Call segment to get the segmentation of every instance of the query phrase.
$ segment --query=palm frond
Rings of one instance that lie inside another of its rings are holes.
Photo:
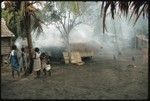
[[[111,4],[111,10],[112,18],[114,19],[115,6],[115,2],[112,1]]]
[[[8,14],[7,19],[7,25],[9,25],[13,18],[14,17],[13,12],[12,12]]]
[[[105,29],[106,29],[106,25],[105,22],[107,10],[111,3],[109,2],[111,1],[107,1],[105,6],[104,9],[104,10],[103,23],[103,34]]]
[[[32,29],[34,32],[37,31],[36,37],[38,37],[40,34],[41,33],[43,32],[42,24],[43,22],[38,18],[34,15],[34,17],[33,15],[34,19]]]
[[[135,25],[139,17],[144,9],[146,5],[145,3],[144,5],[140,12],[137,16],[135,21],[134,24]]]
[[[75,15],[80,13],[79,9],[79,5],[77,1],[76,2],[72,2],[71,5],[72,8],[71,9],[72,11]]]
[[[122,13],[126,16],[127,16],[129,8],[129,3],[124,1],[120,2],[122,1],[119,1],[119,8],[121,12]]]
[[[144,17],[146,13],[148,16],[149,10],[149,5],[148,1],[117,1],[119,2],[113,1],[103,1],[102,4],[101,9],[101,13],[103,16],[103,34],[104,32],[106,27],[105,22],[107,10],[110,6],[111,7],[111,11],[112,17],[114,20],[115,9],[117,5],[119,9],[119,11],[126,16],[128,15],[129,10],[131,10],[131,14],[129,20],[131,19],[133,15],[136,15],[136,19],[134,23],[134,25],[135,25],[139,17],[142,13],[143,11],[143,17]],[[103,11],[103,15],[102,13]]]
[[[101,17],[102,17],[104,6],[104,2],[105,4],[104,0],[102,3],[101,10],[101,15],[100,13]]]

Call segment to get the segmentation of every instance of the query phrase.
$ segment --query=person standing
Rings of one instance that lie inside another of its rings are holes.
[[[20,76],[20,68],[18,56],[17,52],[17,48],[16,45],[13,45],[11,50],[10,57],[9,58],[12,71],[12,77],[15,78],[14,72],[17,71],[18,77],[19,80]]]
[[[34,61],[33,69],[37,74],[36,78],[39,78],[40,76],[41,70],[40,72],[41,68],[41,63],[40,56],[41,54],[39,48],[35,48],[34,51],[33,57]]]
[[[30,63],[29,58],[29,56],[28,47],[23,48],[25,49],[24,52],[25,64],[25,71],[29,66],[29,61]]]
[[[24,70],[24,72],[26,67],[25,64],[25,48],[23,47],[22,46],[21,50],[20,63],[20,70],[21,72],[23,68]]]

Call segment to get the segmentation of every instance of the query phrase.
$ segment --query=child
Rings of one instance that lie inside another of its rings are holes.
[[[23,68],[24,70],[24,72],[26,67],[25,64],[25,47],[24,49],[22,46],[21,51],[20,64],[20,65],[21,72]]]
[[[51,66],[50,66],[50,59],[48,58],[48,60],[47,60],[47,67],[45,68],[47,72],[49,73],[49,76],[51,76]],[[49,67],[49,68],[48,67]],[[48,68],[48,69],[47,69]]]
[[[39,78],[40,76],[40,74],[41,70],[40,72],[41,68],[41,62],[40,58],[41,52],[40,54],[39,48],[35,48],[34,51],[35,52],[33,56],[34,61],[34,65],[33,69],[37,74],[36,78]]]
[[[15,78],[14,73],[16,70],[17,72],[18,76],[18,80],[20,77],[20,67],[19,69],[20,65],[19,67],[19,62],[17,54],[17,50],[16,52],[17,48],[16,45],[13,45],[12,48],[9,59],[10,59],[10,61],[12,72],[12,77]]]
[[[46,76],[46,72],[50,73],[49,74],[49,76],[51,76],[50,65],[48,57],[45,53],[42,53],[41,56],[41,66],[43,70],[45,76]],[[48,66],[49,66],[49,67],[48,68]]]

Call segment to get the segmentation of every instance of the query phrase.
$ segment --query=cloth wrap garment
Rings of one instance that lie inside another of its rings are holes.
[[[14,70],[19,71],[20,67],[19,69],[19,62],[16,51],[14,50],[12,50],[10,54],[10,60],[11,68]]]
[[[33,68],[34,71],[39,71],[41,68],[41,62],[40,57],[40,53],[35,52],[34,67]]]

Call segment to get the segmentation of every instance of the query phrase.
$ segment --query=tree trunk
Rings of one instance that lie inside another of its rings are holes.
[[[29,66],[27,69],[25,74],[31,74],[33,69],[33,61],[34,63],[32,56],[32,45],[31,32],[31,16],[29,12],[25,12],[26,25],[25,23],[26,27],[26,30],[27,40],[29,52],[29,57],[30,61]],[[25,3],[26,5],[25,6],[27,7],[27,3]]]

